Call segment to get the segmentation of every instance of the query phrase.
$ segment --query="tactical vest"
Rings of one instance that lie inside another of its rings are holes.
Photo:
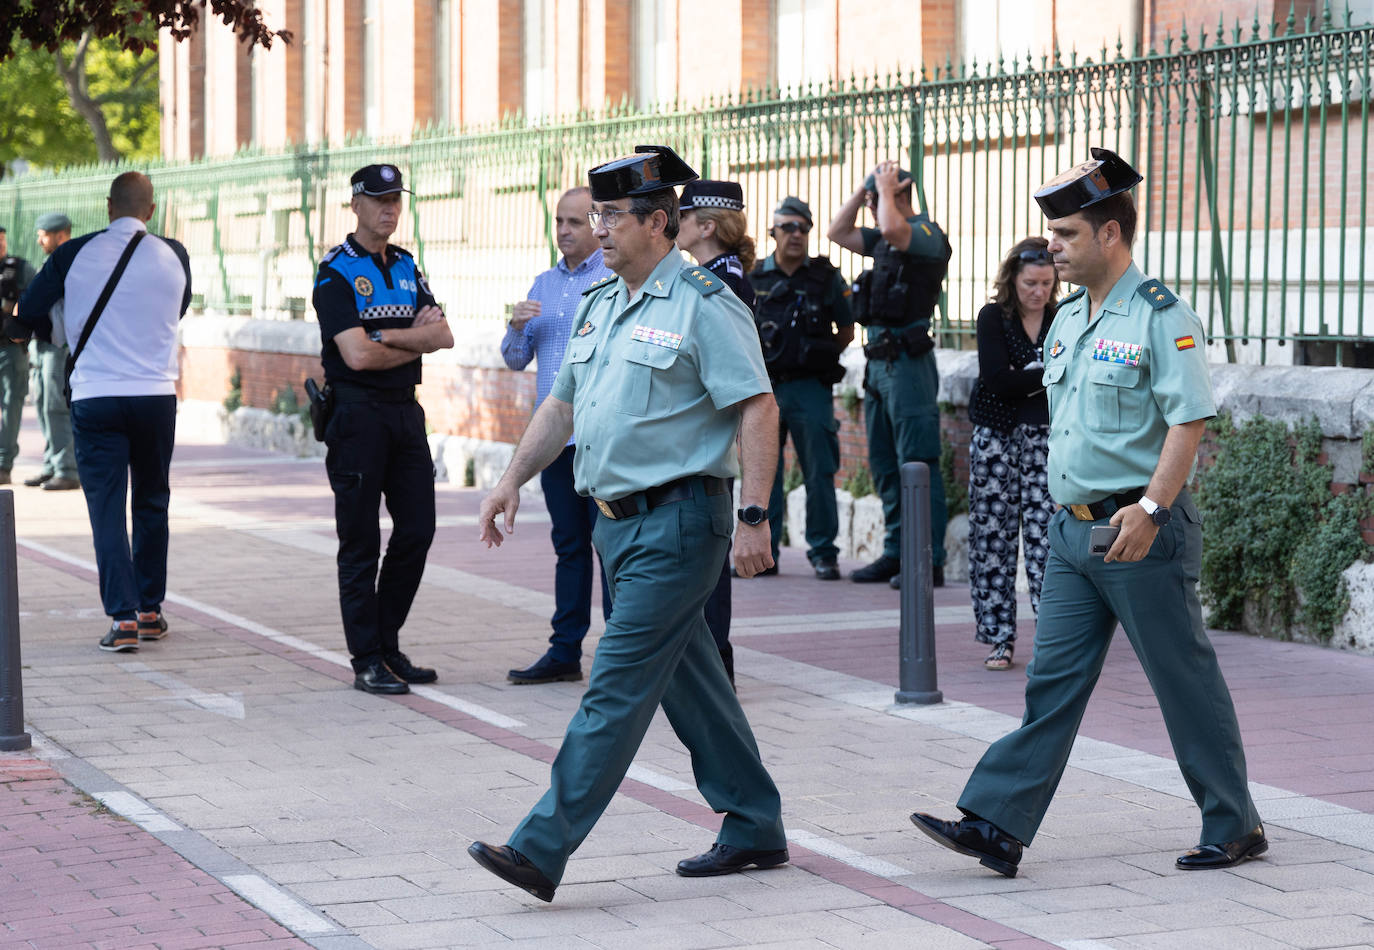
[[[947,249],[943,260],[925,257],[917,257],[898,251],[885,240],[880,239],[875,249],[873,268],[861,275],[855,286],[859,302],[856,319],[866,325],[884,327],[900,327],[931,318],[939,299],[941,288],[948,266],[949,254]]]
[[[833,329],[833,315],[825,303],[837,270],[827,258],[812,257],[806,269],[802,288],[796,287],[789,276],[776,267],[767,271],[757,266],[750,276],[756,295],[756,322],[764,358],[771,380],[782,381],[804,377],[815,377],[832,384],[844,376],[839,359],[840,353]]]
[[[11,256],[0,259],[0,311],[7,315],[12,313],[20,295],[20,286],[25,262],[22,258]]]

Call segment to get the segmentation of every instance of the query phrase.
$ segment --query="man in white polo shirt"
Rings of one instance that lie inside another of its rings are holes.
[[[114,178],[107,201],[109,228],[68,241],[55,250],[19,300],[18,318],[28,329],[49,332],[51,307],[64,301],[66,342],[77,359],[71,377],[71,416],[79,475],[87,502],[99,572],[101,598],[112,623],[99,645],[102,650],[117,652],[137,650],[140,640],[159,640],[168,630],[160,608],[165,594],[168,541],[169,468],[174,442],[178,369],[177,326],[191,299],[188,253],[178,241],[149,234],[146,225],[154,213],[153,187],[149,177],[131,170]],[[132,549],[125,517],[125,496],[132,485]],[[106,300],[88,334],[84,332],[102,297]],[[123,261],[124,269],[115,281],[110,279]]]

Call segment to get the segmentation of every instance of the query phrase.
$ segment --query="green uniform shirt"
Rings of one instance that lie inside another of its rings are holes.
[[[575,487],[581,494],[612,500],[695,473],[729,478],[739,474],[735,440],[740,418],[735,403],[771,390],[753,318],[748,308],[707,268],[686,264],[675,248],[662,259],[641,288],[638,299],[631,301],[623,279],[613,278],[588,291],[574,321],[574,331],[550,395],[573,405],[573,423],[577,438],[574,466]]]
[[[830,315],[832,322],[838,327],[853,326],[854,321],[849,302],[851,289],[838,270],[834,270],[822,304]],[[796,291],[804,291],[808,288],[807,273],[812,264],[812,259],[808,256],[792,274],[783,277],[783,282]],[[774,255],[770,254],[760,265],[760,272],[767,273],[779,270]]]
[[[1048,478],[1051,496],[1062,505],[1092,503],[1116,493],[1146,486],[1157,466],[1168,429],[1174,425],[1213,417],[1216,413],[1205,356],[1202,323],[1192,309],[1155,280],[1148,281],[1132,263],[1091,317],[1086,293],[1073,294],[1060,305],[1045,344],[1043,377],[1049,400],[1051,434],[1049,439]]]

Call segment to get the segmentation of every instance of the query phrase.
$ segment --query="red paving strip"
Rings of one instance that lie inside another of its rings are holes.
[[[30,757],[0,756],[0,945],[75,950],[79,948],[140,947],[176,950],[247,947],[281,949],[310,947],[145,830],[101,809],[85,798],[46,763]]]

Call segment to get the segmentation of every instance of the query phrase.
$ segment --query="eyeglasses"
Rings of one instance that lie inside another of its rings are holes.
[[[813,224],[804,222],[787,222],[780,224],[773,225],[773,232],[781,231],[788,234],[808,234],[812,228]]]
[[[1054,259],[1052,255],[1045,249],[1029,249],[1023,251],[1018,254],[1018,260],[1022,262],[1029,263],[1052,264]]]
[[[617,227],[622,216],[629,214],[640,214],[633,208],[627,209],[606,209],[602,211],[588,211],[587,216],[593,229],[603,226],[609,230]]]

